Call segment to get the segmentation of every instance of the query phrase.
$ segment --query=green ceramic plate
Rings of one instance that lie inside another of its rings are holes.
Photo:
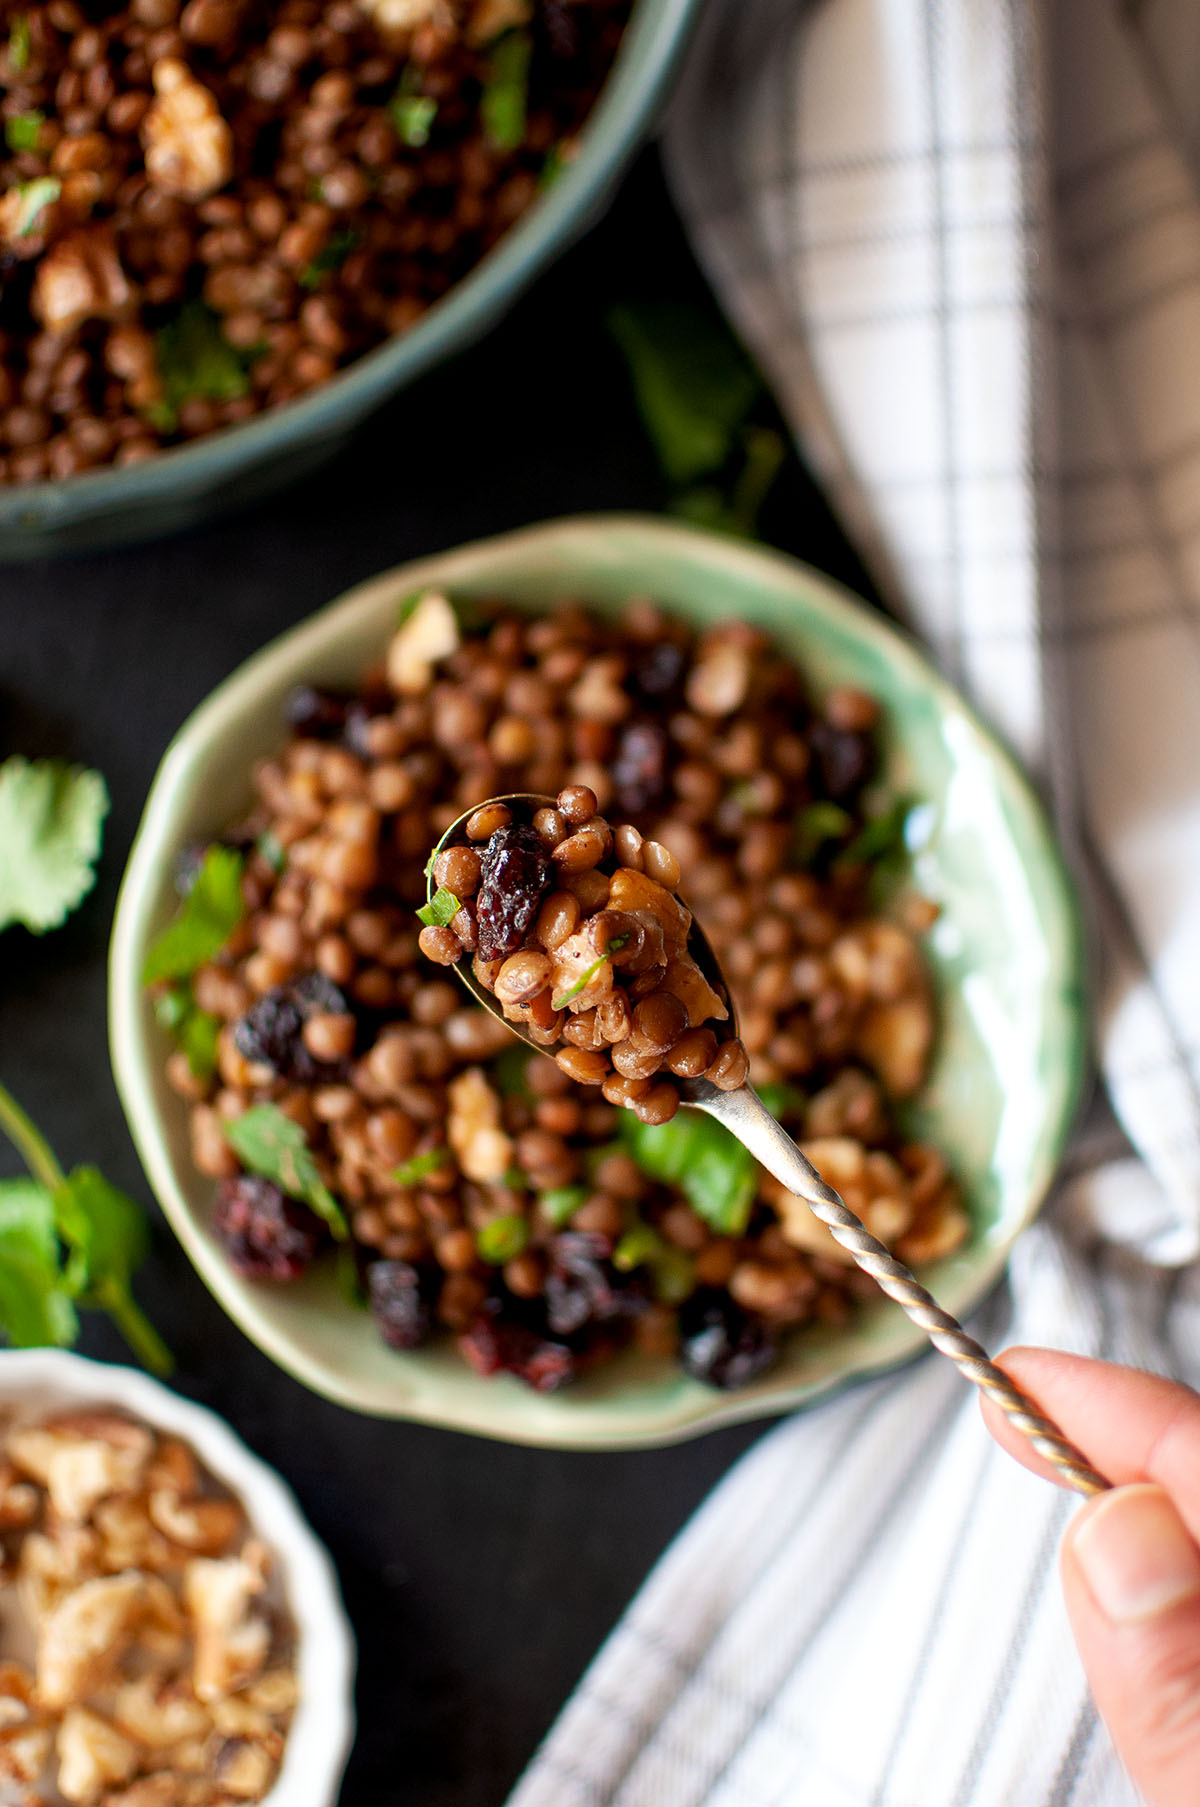
[[[235,1276],[207,1228],[211,1186],[190,1168],[184,1108],[161,1076],[167,1050],[137,980],[147,944],[173,909],[172,858],[182,843],[215,831],[247,805],[250,762],[279,745],[282,702],[297,682],[350,685],[383,648],[401,599],[424,584],[537,609],[567,595],[610,611],[638,592],[703,622],[735,616],[765,625],[822,686],[849,681],[881,697],[892,729],[886,759],[889,781],[928,800],[928,838],[916,859],[921,887],[943,906],[930,941],[944,1019],[937,1060],[913,1119],[949,1152],[969,1199],[974,1227],[968,1245],[925,1275],[948,1309],[965,1314],[996,1281],[1013,1240],[1039,1209],[1073,1115],[1084,1060],[1080,938],[1072,893],[1040,807],[1011,759],[904,637],[827,579],[781,556],[650,518],[600,516],[547,524],[413,563],[362,585],[248,661],[195,712],[170,747],[153,786],[120,895],[111,956],[110,1029],[117,1083],[148,1177],[174,1229],[211,1290],[247,1334],[293,1375],[333,1399],[364,1411],[431,1422],[514,1441],[585,1449],[660,1444],[736,1420],[785,1411],[914,1355],[923,1339],[897,1308],[881,1300],[846,1330],[806,1329],[791,1339],[778,1369],[743,1391],[724,1395],[692,1381],[672,1364],[629,1355],[559,1396],[538,1397],[510,1378],[479,1379],[448,1344],[401,1356],[388,1351],[324,1273],[287,1288],[253,1284]]]
[[[699,9],[700,0],[636,0],[616,63],[584,130],[577,158],[495,249],[408,332],[354,362],[337,378],[300,401],[130,467],[102,469],[67,480],[0,488],[0,560],[27,559],[88,550],[177,531],[210,516],[253,502],[320,466],[339,450],[359,421],[414,378],[481,335],[511,304],[535,275],[591,224],[656,115]]]

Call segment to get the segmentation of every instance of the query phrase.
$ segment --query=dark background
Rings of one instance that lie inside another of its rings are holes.
[[[66,927],[40,941],[13,929],[0,942],[0,1075],[43,1128],[65,1167],[85,1160],[149,1203],[109,1073],[105,1026],[105,947],[120,874],[155,767],[170,737],[196,703],[252,651],[351,584],[398,561],[527,522],[590,509],[661,509],[665,494],[603,318],[611,303],[653,296],[706,300],[652,150],[635,166],[605,220],[533,289],[484,343],[403,393],[329,470],[256,511],[159,545],[39,567],[0,567],[0,754],[61,755],[102,769],[113,799],[97,889]],[[276,1368],[225,1319],[156,1215],[154,1252],[138,1283],[139,1296],[178,1354],[177,1388],[217,1409],[290,1483],[335,1560],[359,1644],[359,1734],[342,1798],[347,1807],[498,1807],[590,1658],[669,1539],[759,1429],[728,1430],[663,1452],[590,1455],[513,1448],[426,1428],[362,1419],[309,1393]],[[799,465],[785,468],[762,519],[764,536],[863,589],[859,568]],[[102,1322],[88,1323],[81,1347],[95,1356],[123,1359],[123,1346]]]

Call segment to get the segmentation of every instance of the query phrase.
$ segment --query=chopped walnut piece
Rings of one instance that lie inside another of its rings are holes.
[[[462,640],[453,605],[443,593],[430,591],[425,593],[390,641],[386,658],[387,678],[391,689],[401,695],[418,695],[428,691],[432,681],[434,664],[457,650]]]
[[[129,1787],[107,1793],[103,1798],[102,1807],[182,1807],[186,1797],[183,1791],[182,1779],[169,1772],[159,1772],[133,1782]]]
[[[801,1143],[803,1153],[875,1236],[890,1246],[910,1227],[914,1215],[904,1174],[891,1156],[866,1149],[851,1137],[830,1137]],[[785,1237],[794,1246],[849,1267],[854,1261],[805,1202],[773,1179],[767,1179],[762,1189],[779,1212]]]
[[[37,1656],[37,1691],[44,1708],[61,1709],[83,1698],[111,1670],[131,1637],[137,1617],[146,1604],[147,1579],[139,1573],[129,1572],[118,1575],[92,1578],[63,1596],[44,1618],[39,1629]]]
[[[459,1074],[448,1086],[447,1139],[465,1176],[480,1183],[499,1181],[512,1166],[515,1156],[513,1141],[501,1128],[501,1101],[480,1067],[470,1067]]]
[[[50,1753],[53,1735],[52,1727],[42,1724],[34,1724],[14,1728],[0,1734],[0,1780],[8,1780],[23,1784],[34,1784],[38,1782],[46,1766]]]
[[[58,1789],[70,1802],[94,1803],[107,1784],[128,1781],[137,1767],[139,1759],[138,1746],[103,1718],[87,1709],[75,1705],[65,1713],[58,1730],[57,1749],[59,1762]]]
[[[192,75],[186,64],[175,58],[161,58],[152,66],[152,81],[157,97],[145,115],[141,128],[146,170],[152,184],[161,191],[194,201],[205,199],[227,184],[233,172],[233,136],[227,123],[221,115],[215,95]]]
[[[65,334],[72,332],[87,319],[116,319],[132,302],[132,292],[118,258],[114,236],[108,227],[94,223],[71,232],[48,248],[36,267],[31,304],[32,312],[48,331]]]
[[[17,1428],[9,1435],[8,1450],[16,1466],[46,1487],[55,1512],[66,1520],[86,1521],[98,1501],[111,1494],[131,1492],[139,1486],[152,1446],[150,1435],[125,1421],[124,1420],[59,1421],[47,1426]]]
[[[99,1573],[99,1540],[92,1528],[69,1524],[53,1528],[53,1535],[37,1532],[28,1533],[22,1544],[17,1564],[17,1582],[22,1604],[35,1622],[45,1616],[70,1590]]]
[[[859,925],[837,939],[829,951],[830,966],[848,996],[860,1010],[855,1039],[856,1051],[879,1076],[892,1098],[909,1097],[925,1079],[935,1026],[928,975],[919,949],[911,937],[891,923],[875,920]]]
[[[213,1701],[231,1692],[262,1669],[270,1646],[270,1628],[265,1620],[249,1612],[250,1601],[265,1587],[266,1553],[262,1546],[248,1542],[239,1556],[220,1560],[199,1557],[189,1562],[184,1572],[183,1597],[193,1620],[195,1643],[193,1682],[196,1695],[201,1701]]]
[[[143,1745],[155,1748],[171,1746],[190,1739],[203,1738],[209,1729],[208,1710],[196,1700],[189,1689],[176,1684],[157,1692],[149,1679],[143,1677],[120,1685],[113,1696],[112,1718],[123,1731]]]
[[[263,1746],[240,1741],[232,1741],[219,1752],[216,1763],[216,1773],[221,1787],[236,1799],[259,1800],[265,1794],[273,1779],[276,1765]]]
[[[381,31],[390,32],[410,31],[425,25],[453,26],[453,20],[445,0],[358,0],[362,10],[370,16]]]
[[[0,1662],[0,1730],[27,1723],[35,1712],[34,1679],[30,1671],[15,1661]]]
[[[174,1547],[149,1519],[147,1501],[141,1496],[125,1495],[105,1500],[96,1508],[93,1521],[101,1542],[101,1562],[107,1571],[115,1573],[131,1567],[158,1571],[182,1564],[186,1554]]]
[[[207,1499],[183,1501],[174,1493],[165,1490],[151,1493],[149,1500],[149,1516],[153,1523],[166,1538],[190,1551],[209,1556],[219,1555],[226,1550],[243,1525],[242,1513],[236,1504],[230,1500]]]

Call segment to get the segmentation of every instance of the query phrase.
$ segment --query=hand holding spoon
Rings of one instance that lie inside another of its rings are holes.
[[[477,1002],[540,1053],[560,1049],[560,1062],[575,1078],[604,1084],[606,1098],[633,1108],[644,1122],[666,1121],[680,1105],[702,1111],[724,1125],[788,1191],[803,1199],[836,1240],[976,1387],[989,1396],[1069,1486],[1085,1495],[1104,1491],[1110,1484],[1033,1404],[828,1185],[748,1084],[731,994],[711,944],[669,885],[621,863],[623,850],[637,858],[633,830],[612,830],[597,816],[592,792],[552,797],[527,793],[507,794],[467,811],[448,827],[430,859],[424,951],[454,969]],[[526,946],[550,884],[551,861],[575,880],[581,906],[544,932],[546,953]],[[560,1041],[563,1029],[578,1013],[603,1009],[619,1033],[603,1053]],[[648,1014],[656,998],[655,1014],[680,1026],[679,1039],[656,1054]],[[616,858],[612,884],[596,884],[596,912],[587,917],[587,873]],[[463,873],[465,903],[434,875],[435,861],[442,873]],[[732,1033],[719,1043],[713,1023]]]

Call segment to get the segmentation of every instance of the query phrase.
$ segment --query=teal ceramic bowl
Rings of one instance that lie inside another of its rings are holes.
[[[929,941],[943,1019],[936,1062],[910,1120],[948,1151],[969,1201],[973,1228],[968,1244],[925,1274],[938,1299],[962,1316],[995,1284],[1014,1239],[1033,1218],[1051,1180],[1071,1121],[1084,1061],[1080,938],[1073,898],[1041,808],[1011,758],[907,640],[835,584],[785,557],[655,519],[599,516],[551,523],[422,560],[361,585],[240,667],[189,719],[168,751],[152,789],[121,891],[111,953],[109,1031],[118,1086],[149,1179],[173,1228],[210,1289],[244,1331],[297,1379],[347,1406],[527,1443],[577,1448],[654,1446],[734,1421],[788,1410],[914,1356],[924,1341],[897,1307],[881,1299],[846,1329],[807,1328],[790,1339],[778,1368],[743,1391],[723,1394],[691,1380],[674,1364],[629,1354],[559,1395],[538,1396],[511,1378],[480,1379],[448,1342],[402,1356],[388,1350],[324,1272],[283,1288],[251,1283],[233,1273],[208,1228],[212,1186],[190,1168],[184,1107],[162,1078],[167,1048],[138,982],[147,945],[174,908],[173,858],[182,844],[217,830],[247,805],[250,762],[279,746],[284,698],[297,682],[349,686],[385,646],[400,600],[425,584],[536,609],[568,596],[611,612],[633,594],[646,594],[701,623],[734,616],[763,624],[821,686],[849,682],[877,694],[888,712],[887,780],[927,800],[926,838],[915,860],[919,885],[943,907]]]
[[[0,560],[25,560],[115,545],[177,531],[232,507],[260,499],[329,460],[368,414],[413,379],[484,333],[538,273],[592,222],[655,117],[702,0],[636,0],[616,63],[581,136],[579,155],[550,189],[479,265],[430,310],[411,331],[382,345],[306,398],[128,468],[107,468],[70,479],[0,489]]]

